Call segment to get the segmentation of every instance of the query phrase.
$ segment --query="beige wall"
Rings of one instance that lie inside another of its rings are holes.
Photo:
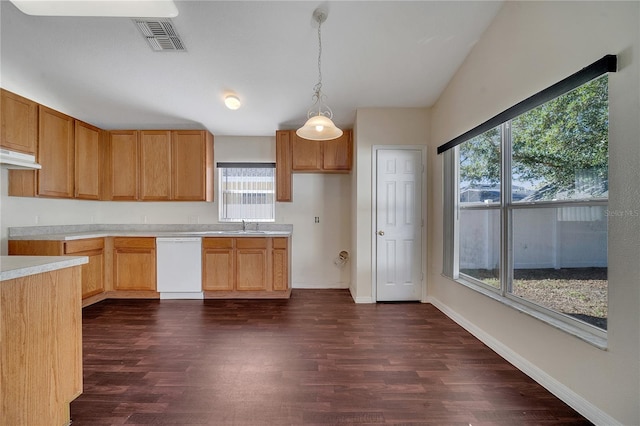
[[[294,224],[292,282],[294,287],[335,288],[347,288],[350,281],[350,270],[348,266],[339,269],[333,262],[341,250],[350,251],[350,200],[351,180],[349,175],[295,174],[294,179],[294,201],[290,203],[276,203],[276,223]],[[7,254],[7,228],[17,226],[88,224],[135,224],[146,223],[153,224],[218,223],[218,203],[190,202],[109,202],[8,197],[7,170],[3,168],[0,172],[0,227],[2,242],[0,253]],[[275,137],[233,137],[217,136],[214,143],[215,161],[275,161]],[[314,216],[320,217],[320,224],[314,224]]]
[[[374,145],[424,145],[428,144],[429,124],[429,114],[427,109],[413,108],[366,108],[357,110],[355,129],[355,168],[352,174],[352,191],[353,191],[351,216],[353,225],[352,230],[352,244],[355,249],[351,268],[351,292],[357,303],[370,303],[374,301],[372,297],[372,193],[372,154]],[[425,204],[427,199],[426,194],[424,198]]]
[[[507,2],[454,77],[432,110],[432,124],[430,158],[430,262],[428,288],[430,300],[502,354],[598,424],[640,424],[640,226],[640,178],[639,107],[640,53],[640,2]],[[608,350],[602,350],[479,294],[440,275],[442,260],[442,157],[435,155],[435,148],[505,109],[599,59],[606,54],[619,54],[621,71],[610,75],[610,210],[624,213],[610,217],[608,242],[609,276]]]

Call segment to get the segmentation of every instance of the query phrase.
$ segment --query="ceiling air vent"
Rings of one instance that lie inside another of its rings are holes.
[[[155,51],[187,51],[182,41],[176,31],[170,19],[134,19],[135,23],[151,47]]]

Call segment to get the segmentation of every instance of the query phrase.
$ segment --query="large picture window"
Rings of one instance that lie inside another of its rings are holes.
[[[223,222],[239,222],[244,220],[258,222],[273,222],[275,218],[275,165],[271,163],[218,163],[219,177],[219,220]]]
[[[455,144],[445,155],[445,185],[453,194],[445,204],[445,273],[460,282],[525,311],[535,313],[555,324],[562,323],[598,338],[605,338],[607,326],[607,264],[608,144],[608,74],[603,75]]]

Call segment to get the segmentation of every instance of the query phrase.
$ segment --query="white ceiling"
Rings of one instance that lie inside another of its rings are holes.
[[[1,0],[0,83],[4,88],[105,129],[205,128],[217,135],[265,136],[274,134],[275,130],[296,128],[304,123],[317,79],[317,26],[312,18],[313,10],[320,6],[328,10],[328,19],[322,26],[322,61],[323,89],[337,125],[348,129],[353,125],[356,109],[366,107],[427,107],[433,104],[503,3],[484,1],[338,1],[321,3],[310,1],[176,1],[179,15],[171,20],[186,46],[187,52],[153,52],[130,18],[41,17],[24,15],[10,2]],[[234,112],[223,106],[223,95],[228,92],[238,93],[243,106]]]

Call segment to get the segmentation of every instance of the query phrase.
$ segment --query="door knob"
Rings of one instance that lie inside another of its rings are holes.
[[[384,231],[380,230],[379,232],[378,230],[378,235],[383,236],[384,236]]]

